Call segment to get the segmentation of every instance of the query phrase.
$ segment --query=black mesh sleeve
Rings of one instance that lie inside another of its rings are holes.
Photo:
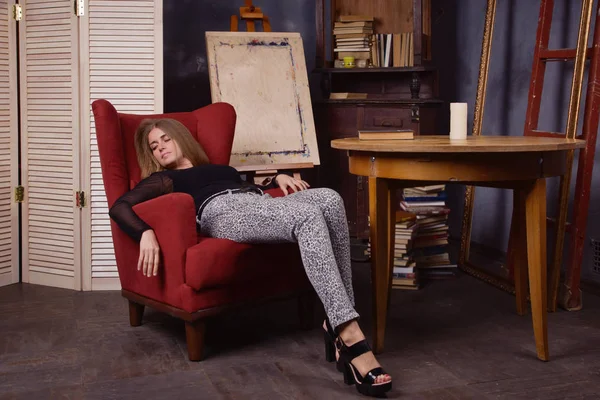
[[[276,181],[277,176],[282,175],[286,175],[291,176],[290,174],[284,173],[278,173],[264,185],[258,184],[254,184],[262,190],[276,189],[280,187],[279,186]]]
[[[151,229],[133,210],[133,206],[148,200],[155,198],[173,191],[173,184],[171,179],[164,173],[155,173],[140,182],[133,189],[117,199],[109,211],[109,215],[118,225],[121,229],[134,239],[139,242],[144,231]]]
[[[267,179],[266,180],[262,182],[266,184],[261,184],[255,183],[254,185],[261,189],[262,190],[266,190],[278,188],[278,186],[275,180],[275,177]]]

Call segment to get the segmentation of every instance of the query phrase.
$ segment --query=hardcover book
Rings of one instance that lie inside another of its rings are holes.
[[[385,129],[381,130],[359,130],[358,132],[359,140],[401,140],[414,139],[414,132],[409,129],[402,129],[396,130]]]

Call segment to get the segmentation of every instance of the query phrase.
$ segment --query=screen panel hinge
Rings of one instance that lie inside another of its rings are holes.
[[[78,191],[76,192],[75,193],[75,199],[76,207],[82,209],[80,208],[84,208],[86,205],[86,201],[85,192],[83,191]]]
[[[74,12],[76,16],[80,17],[85,15],[85,0],[74,0]]]
[[[16,203],[22,203],[24,200],[24,187],[20,185],[14,188],[14,198]]]
[[[12,7],[12,16],[15,21],[21,21],[23,17],[23,11],[22,6],[18,4],[14,4]]]

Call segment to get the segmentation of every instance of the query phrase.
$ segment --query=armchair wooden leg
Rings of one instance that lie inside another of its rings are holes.
[[[314,328],[315,316],[315,303],[316,301],[314,293],[307,293],[299,296],[298,301],[298,312],[299,316],[300,324],[302,328],[308,330]]]
[[[132,327],[136,327],[141,325],[145,306],[141,304],[133,302],[134,301],[129,300],[129,314],[130,324]]]
[[[187,342],[189,361],[201,361],[202,359],[205,336],[206,323],[202,320],[198,320],[193,322],[186,322],[186,342]]]

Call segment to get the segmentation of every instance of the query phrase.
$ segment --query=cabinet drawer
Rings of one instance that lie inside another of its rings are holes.
[[[378,129],[383,128],[406,129],[411,127],[411,112],[409,109],[401,108],[377,107],[365,107],[362,128],[371,129],[371,128]]]

